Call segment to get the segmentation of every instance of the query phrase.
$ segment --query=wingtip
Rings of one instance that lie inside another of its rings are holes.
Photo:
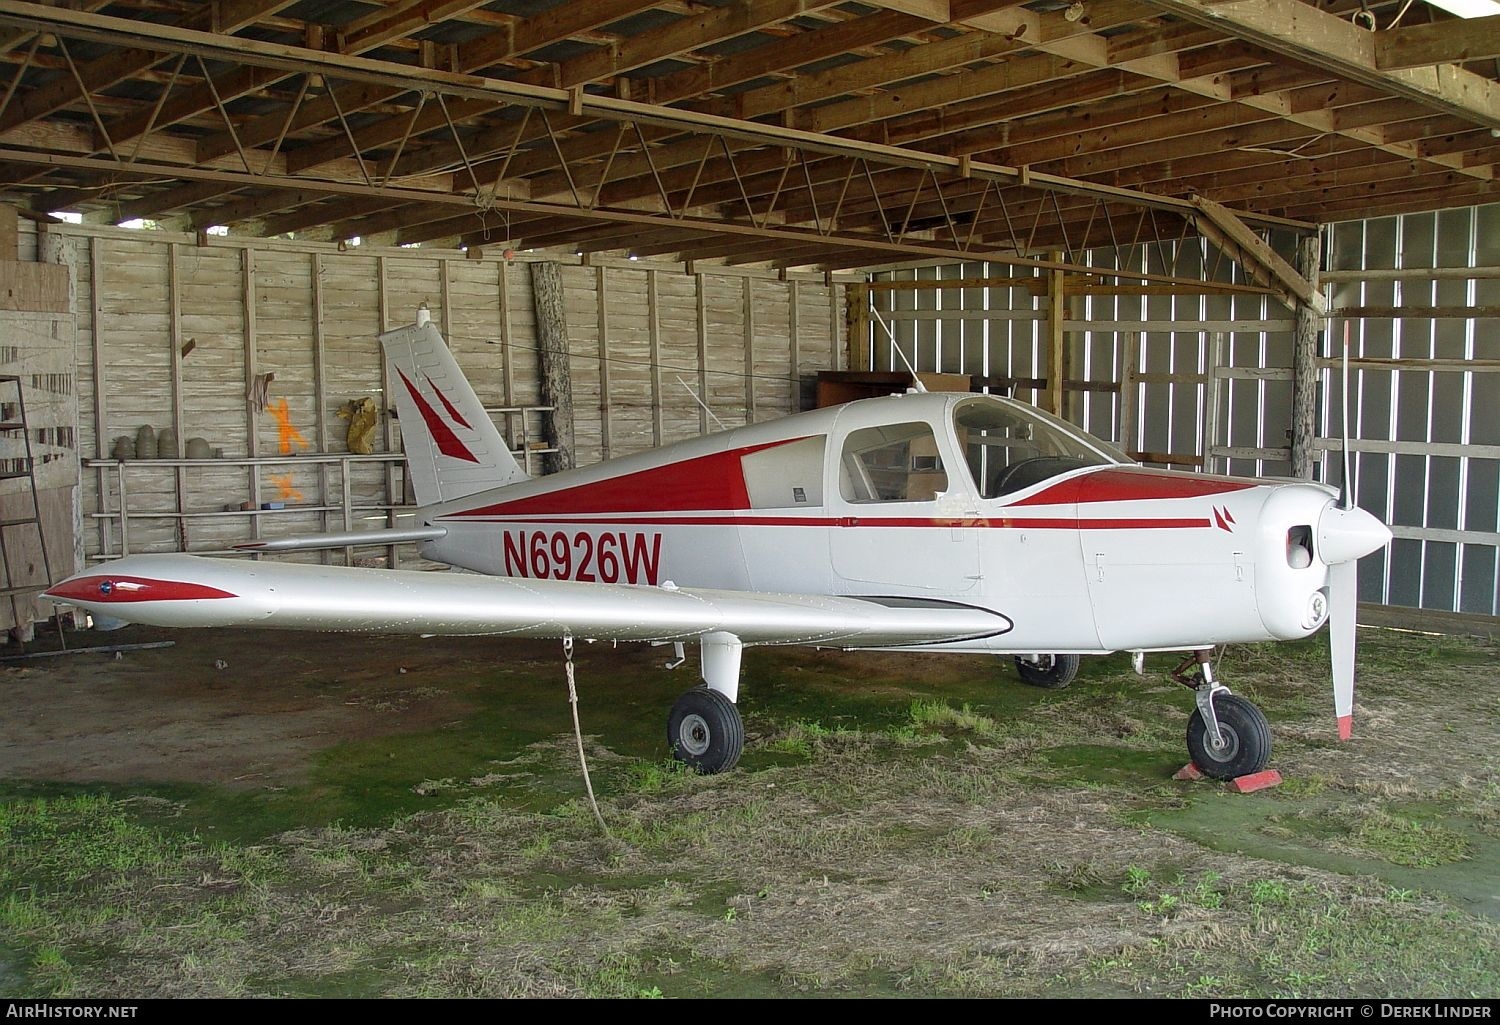
[[[1338,729],[1340,741],[1347,741],[1351,739],[1352,735],[1352,715],[1344,715],[1338,717]]]

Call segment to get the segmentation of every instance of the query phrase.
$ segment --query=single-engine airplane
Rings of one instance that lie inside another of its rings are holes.
[[[1191,759],[1209,776],[1228,779],[1262,770],[1270,754],[1271,733],[1263,713],[1215,679],[1209,655],[1216,644],[1305,637],[1331,619],[1335,704],[1340,736],[1348,738],[1353,709],[1355,561],[1387,543],[1390,530],[1322,485],[1157,470],[1136,465],[1108,444],[1022,402],[989,395],[914,393],[867,399],[737,428],[534,480],[518,465],[434,325],[421,322],[381,335],[416,498],[420,527],[249,543],[260,552],[417,540],[422,556],[475,574],[354,568],[168,554],[131,556],[86,570],[50,588],[49,599],[119,619],[167,627],[239,626],[438,635],[503,635],[699,644],[703,684],[682,694],[668,717],[668,741],[675,757],[709,774],[734,767],[745,736],[736,701],[744,646],[793,644],[858,649],[952,651],[1012,656],[1025,682],[1061,688],[1074,679],[1081,655],[1134,652],[1192,651],[1179,677],[1197,692],[1186,735]]]

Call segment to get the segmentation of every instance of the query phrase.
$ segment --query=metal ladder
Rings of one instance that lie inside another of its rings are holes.
[[[51,569],[41,514],[35,476],[35,465],[28,422],[24,404],[22,378],[17,375],[0,375],[0,393],[13,386],[15,395],[13,403],[0,398],[0,437],[19,432],[23,440],[25,456],[19,460],[8,458],[0,461],[0,480],[25,479],[31,498],[32,515],[0,519],[0,564],[3,568],[4,578],[0,596],[9,600],[12,607],[12,619],[18,630],[23,622],[20,612],[22,595],[43,592],[55,582]],[[45,583],[16,584],[7,532],[28,525],[34,526],[45,578]],[[54,606],[53,618],[56,623],[60,645],[66,650],[66,641],[59,607]]]

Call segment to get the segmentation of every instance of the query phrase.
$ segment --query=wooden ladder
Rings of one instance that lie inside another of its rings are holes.
[[[13,622],[19,630],[23,619],[20,611],[22,595],[41,593],[55,582],[50,566],[35,477],[35,465],[28,422],[24,402],[22,379],[17,375],[0,375],[0,437],[20,433],[24,447],[24,457],[0,460],[0,480],[24,479],[31,498],[31,515],[0,519],[0,564],[3,568],[3,584],[0,588],[0,597],[11,601]],[[11,555],[10,530],[27,526],[34,526],[45,578],[45,583],[16,584]],[[61,646],[66,650],[66,641],[59,607],[54,605],[53,614]],[[14,401],[4,399],[4,390],[14,387]]]

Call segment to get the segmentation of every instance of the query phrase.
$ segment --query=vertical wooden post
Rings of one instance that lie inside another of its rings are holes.
[[[609,324],[608,315],[607,281],[605,268],[601,265],[595,268],[597,307],[597,328],[599,352],[601,438],[601,459],[608,460],[611,456],[611,440],[612,424],[610,366],[608,351]]]
[[[700,403],[699,408],[700,436],[709,433],[709,408],[710,396],[708,388],[707,353],[708,333],[709,329],[707,303],[704,276],[700,273],[694,273],[697,314],[697,379]]]
[[[843,346],[849,344],[849,326],[844,323],[844,345],[838,343],[838,288],[830,276],[824,286],[828,292],[828,371],[839,371],[849,364]],[[844,291],[844,302],[850,299],[847,287]]]
[[[651,379],[653,446],[660,447],[664,441],[663,395],[661,369],[661,349],[658,284],[657,270],[647,270],[647,304],[649,355]]]
[[[107,378],[102,331],[104,270],[103,237],[96,237],[90,240],[90,280],[91,352],[93,379],[94,417],[96,457],[102,460],[111,455],[111,443],[108,436],[107,395]],[[101,512],[109,512],[109,477],[101,467],[95,476]],[[113,553],[109,517],[99,519],[101,554],[108,556]],[[122,505],[121,522],[125,519]]]
[[[182,456],[185,429],[183,405],[181,303],[181,283],[179,275],[180,246],[173,242],[169,247],[168,289],[169,293],[169,343],[170,347],[172,427],[176,439],[177,455]],[[186,510],[186,490],[183,467],[178,466],[173,469],[177,518],[175,522],[179,550],[188,551],[188,521],[180,515]]]
[[[1219,369],[1223,364],[1227,338],[1224,332],[1217,331],[1208,333],[1202,418],[1202,470],[1207,473],[1216,473],[1213,451],[1217,441],[1219,426],[1219,402],[1220,386]]]
[[[1139,440],[1137,431],[1139,390],[1139,333],[1128,331],[1121,334],[1121,360],[1118,446],[1128,454],[1139,450]]]
[[[1047,312],[1048,334],[1046,378],[1047,383],[1042,402],[1043,408],[1060,417],[1065,416],[1064,384],[1067,367],[1066,338],[1064,328],[1066,313],[1066,273],[1059,270],[1050,270],[1047,275]],[[1063,254],[1054,252],[1049,254],[1049,261],[1058,262],[1063,258]]]
[[[1291,423],[1291,468],[1293,476],[1308,479],[1312,478],[1316,433],[1316,408],[1318,373],[1316,362],[1319,319],[1314,307],[1298,300],[1295,310],[1293,369],[1293,389]],[[1316,232],[1298,239],[1294,268],[1317,289],[1320,258],[1320,235]]]
[[[745,393],[746,401],[745,420],[747,424],[756,422],[756,404],[754,342],[755,329],[752,280],[747,276],[742,278],[743,304],[744,352]]]
[[[247,246],[241,250],[243,320],[244,336],[245,392],[248,396],[249,389],[258,372],[257,347],[257,333],[254,298],[255,263],[254,250]],[[259,456],[258,425],[259,410],[246,399],[246,417],[248,437],[247,454],[252,459]],[[254,510],[260,510],[262,499],[258,465],[252,464],[249,468],[250,499]],[[250,515],[250,535],[252,539],[260,537],[260,515]]]
[[[846,343],[847,359],[846,364],[851,371],[870,371],[872,362],[870,353],[869,322],[870,287],[864,283],[850,283],[846,289]],[[832,322],[830,327],[836,337],[836,328]],[[833,369],[838,370],[836,358]]]
[[[799,289],[797,280],[791,280],[788,284],[789,292],[788,303],[789,371],[789,400],[788,413],[795,413],[801,411],[801,388],[800,365],[801,359],[799,333]]]
[[[500,323],[500,341],[502,348],[502,377],[505,406],[514,406],[513,379],[514,374],[512,353],[511,306],[508,294],[508,276],[509,261],[499,264],[498,296]],[[514,444],[514,439],[508,439],[509,444]]]
[[[536,321],[542,405],[554,407],[543,419],[548,447],[556,449],[544,462],[544,472],[559,472],[573,468],[574,430],[569,355],[561,265],[553,261],[531,263],[530,269]]]
[[[440,297],[441,311],[439,321],[442,333],[450,348],[453,344],[453,331],[450,314],[451,296],[450,266],[452,261],[439,258],[438,263],[440,282]]]
[[[310,255],[310,291],[312,319],[312,365],[315,411],[316,452],[329,452],[328,427],[326,409],[325,361],[324,308],[322,284],[322,254],[314,253]],[[331,526],[328,508],[331,504],[330,470],[327,463],[319,463],[319,503],[325,510],[321,515],[322,529],[327,533]],[[342,513],[342,530],[351,529],[349,506],[345,504]],[[348,546],[344,550],[344,565],[353,565],[353,548]],[[326,565],[331,561],[329,552],[325,549],[320,556],[320,561]],[[347,475],[348,463],[343,465],[343,473]]]
[[[384,461],[382,465],[384,474],[386,504],[391,507],[386,516],[386,527],[393,528],[398,524],[396,506],[405,504],[406,492],[411,490],[410,475],[405,472],[405,462]],[[380,365],[380,383],[385,446],[387,452],[395,452],[395,433],[391,410],[394,406],[387,363],[382,350],[377,357]],[[377,295],[379,322],[379,330],[382,334],[390,328],[390,322],[386,256],[377,256]],[[390,544],[386,549],[387,568],[399,568],[399,548]],[[403,468],[403,481],[400,494],[396,490],[396,476],[398,465]],[[404,436],[401,445],[404,451]]]

